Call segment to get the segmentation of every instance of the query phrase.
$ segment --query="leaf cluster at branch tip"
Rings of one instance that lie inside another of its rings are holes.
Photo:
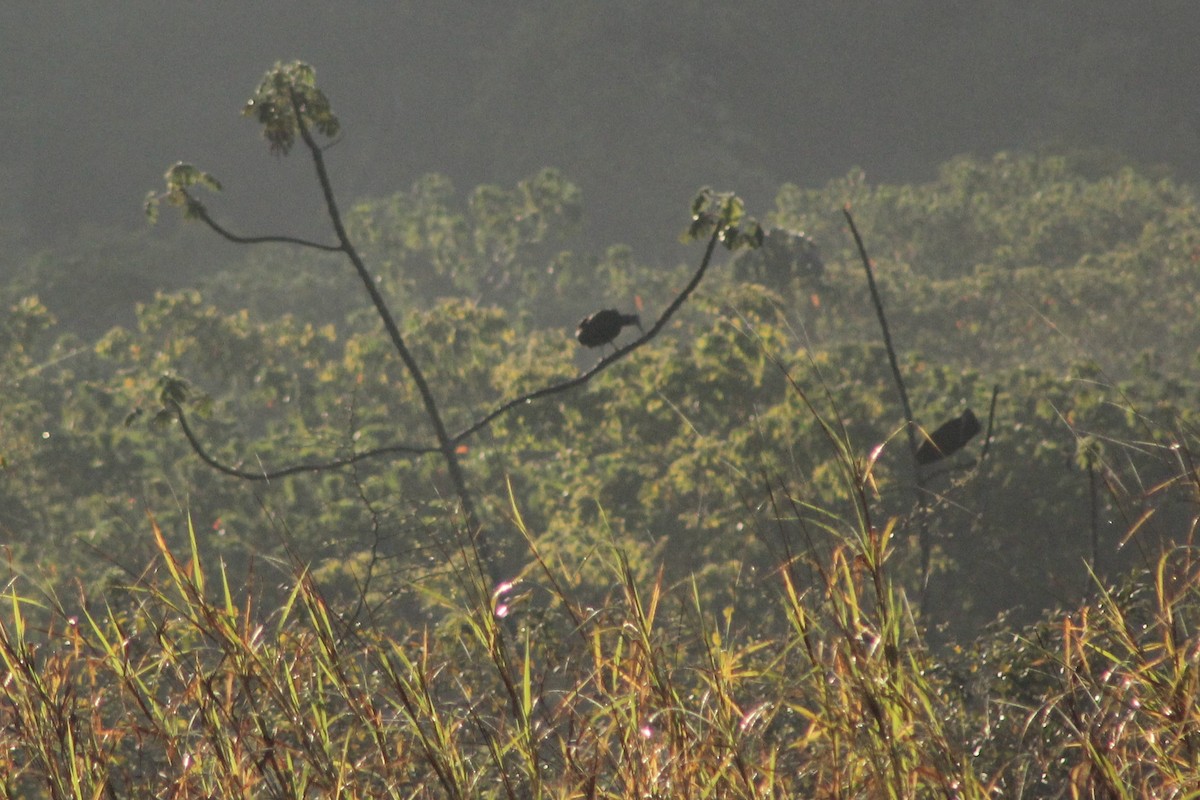
[[[764,232],[761,226],[755,219],[745,216],[744,202],[736,194],[729,192],[716,192],[705,186],[697,195],[692,204],[692,223],[680,238],[686,242],[707,238],[717,231],[719,240],[727,250],[734,251],[744,248],[755,249],[761,246],[764,240]]]
[[[203,205],[188,193],[188,189],[193,186],[203,186],[213,191],[220,191],[222,187],[219,181],[209,173],[200,170],[193,165],[179,161],[168,168],[164,175],[166,187],[164,191],[156,192],[152,190],[147,194],[144,204],[145,213],[152,224],[157,221],[159,203],[164,202],[172,206],[184,208],[184,219],[197,219],[203,210]]]
[[[293,145],[299,129],[296,114],[302,114],[304,123],[329,138],[335,137],[340,129],[340,123],[332,111],[327,96],[315,85],[315,70],[305,62],[295,61],[285,65],[278,61],[266,74],[252,96],[243,107],[243,115],[254,118],[263,126],[263,135],[268,140],[271,153],[286,155]]]

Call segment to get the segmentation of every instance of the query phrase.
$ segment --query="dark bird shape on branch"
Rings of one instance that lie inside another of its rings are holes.
[[[640,329],[640,320],[638,314],[623,314],[615,309],[605,309],[594,313],[586,317],[580,322],[576,331],[576,337],[580,344],[590,348],[601,346],[612,342],[626,325],[635,325]]]
[[[965,446],[981,429],[981,425],[972,411],[968,408],[961,415],[942,424],[931,434],[922,433],[926,437],[916,451],[916,462],[921,465],[933,463],[956,452]]]

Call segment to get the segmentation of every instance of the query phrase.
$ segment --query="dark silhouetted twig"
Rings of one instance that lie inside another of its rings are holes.
[[[902,404],[906,424],[905,429],[909,444],[909,451],[916,465],[915,476],[922,578],[920,608],[925,608],[931,568],[932,542],[927,520],[923,512],[928,498],[924,477],[917,458],[918,446],[916,426],[905,384],[900,371],[881,299],[874,278],[872,265],[847,204],[842,210],[848,222],[867,276],[868,286],[881,328],[887,354]]]
[[[388,455],[425,455],[439,452],[438,448],[407,445],[392,445],[364,451],[347,456],[324,461],[298,464],[272,470],[249,471],[223,463],[210,454],[201,443],[189,423],[180,405],[172,403],[167,406],[179,422],[182,430],[192,449],[202,461],[218,471],[231,476],[246,480],[267,482],[297,474],[324,471],[343,468],[366,460]]]

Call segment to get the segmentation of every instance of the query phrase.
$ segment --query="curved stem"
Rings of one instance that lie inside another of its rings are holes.
[[[900,371],[882,302],[874,277],[872,266],[861,237],[850,212],[849,205],[842,209],[848,222],[866,273],[870,293],[881,328],[886,351],[902,404],[906,423],[905,428],[909,445],[909,451],[914,463],[916,497],[919,528],[919,539],[922,581],[919,606],[924,610],[928,595],[928,586],[931,573],[932,537],[924,510],[928,499],[924,473],[920,464],[916,463],[916,455],[918,448],[917,429],[905,384]]]
[[[249,471],[223,463],[210,454],[203,446],[188,422],[182,408],[176,404],[168,406],[175,415],[190,445],[199,458],[211,467],[222,473],[245,480],[267,482],[292,475],[310,472],[317,472],[346,467],[365,460],[385,455],[402,454],[419,455],[440,452],[437,448],[402,445],[393,445],[377,448],[322,462],[313,462],[294,465],[274,470]]]
[[[588,381],[658,335],[699,284],[709,266],[723,229],[717,227],[710,238],[700,265],[686,286],[671,302],[651,327],[637,339],[600,360],[590,369],[573,378],[526,393],[501,404],[455,435],[450,435],[442,418],[439,406],[419,365],[406,344],[394,317],[365,264],[347,234],[325,164],[323,150],[315,141],[304,119],[302,102],[293,90],[291,100],[298,132],[310,153],[338,245],[329,245],[294,237],[280,236],[245,237],[233,233],[214,221],[202,204],[189,198],[189,209],[215,232],[227,240],[239,244],[284,243],[345,254],[354,267],[395,349],[416,386],[437,442],[436,448],[401,444],[382,447],[323,462],[304,463],[273,470],[249,471],[223,463],[207,452],[191,428],[181,407],[174,402],[168,406],[178,420],[192,449],[209,466],[225,474],[247,480],[266,481],[300,473],[342,468],[373,457],[401,454],[417,456],[438,453],[442,456],[457,494],[470,536],[479,577],[498,582],[491,550],[475,510],[457,450],[460,443],[518,405],[567,391]]]
[[[915,423],[905,384],[899,368],[880,294],[874,279],[873,269],[862,239],[858,231],[848,207],[844,207],[843,212],[848,222],[865,270],[870,294],[880,323],[886,351],[902,404],[906,422],[906,430],[910,446],[910,450],[914,457],[918,447],[916,436]]]
[[[710,239],[699,267],[685,288],[668,306],[653,325],[640,337],[597,362],[591,369],[573,378],[526,393],[507,401],[449,439],[456,448],[463,441],[484,428],[508,411],[524,403],[563,392],[585,383],[658,335],[669,320],[696,288],[709,267],[720,234],[716,231]],[[312,462],[287,466],[272,470],[249,471],[221,462],[206,450],[192,428],[180,406],[173,404],[170,409],[179,421],[190,446],[200,459],[219,472],[242,479],[256,481],[269,481],[297,474],[343,468],[374,458],[397,455],[420,456],[443,452],[442,447],[399,444],[388,445],[321,462]],[[264,237],[279,241],[283,237]]]
[[[667,322],[682,305],[699,284],[709,265],[721,232],[719,227],[711,236],[701,263],[691,280],[651,327],[640,337],[602,359],[589,370],[575,377],[521,395],[503,403],[468,427],[453,436],[453,442],[458,443],[487,426],[496,419],[517,406],[538,399],[563,392],[590,381],[593,377],[655,337],[665,326]]]
[[[404,341],[397,324],[376,284],[346,232],[325,164],[323,151],[313,138],[304,120],[302,106],[294,90],[290,96],[299,133],[310,152],[325,201],[326,209],[342,252],[349,258],[361,280],[387,332],[392,344],[416,385],[438,443],[438,447],[456,490],[471,538],[485,569],[491,571],[495,568],[488,543],[477,518],[456,449],[456,442],[449,436],[436,401],[419,365]],[[497,575],[490,575],[493,584],[497,583]]]
[[[251,244],[274,243],[291,244],[334,253],[344,252],[344,247],[340,245],[330,245],[295,237],[275,235],[247,237],[235,234],[222,226],[211,218],[203,204],[194,200],[189,196],[189,210],[221,237],[233,243],[240,244]]]

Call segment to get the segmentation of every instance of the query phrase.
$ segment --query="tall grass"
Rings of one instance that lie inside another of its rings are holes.
[[[1195,549],[1185,546],[1165,553],[1148,576],[1120,591],[1097,588],[1096,601],[1019,633],[1004,629],[964,650],[931,653],[904,593],[888,572],[897,521],[877,522],[870,513],[871,467],[829,428],[842,468],[847,505],[840,513],[814,507],[783,485],[768,498],[780,522],[800,529],[807,544],[762,585],[775,596],[774,612],[743,620],[737,608],[710,609],[696,582],[668,587],[661,574],[642,577],[615,540],[604,555],[609,583],[589,605],[573,594],[576,567],[544,558],[514,503],[514,517],[530,544],[530,566],[519,579],[499,587],[468,585],[459,600],[427,589],[425,601],[437,611],[424,626],[345,626],[309,573],[296,567],[283,603],[264,610],[252,589],[232,586],[221,565],[201,563],[194,530],[181,531],[182,555],[152,519],[147,528],[158,549],[157,564],[106,606],[69,605],[13,579],[0,620],[0,793],[11,798],[237,797],[322,798],[767,798],[1200,797],[1199,574]]]

